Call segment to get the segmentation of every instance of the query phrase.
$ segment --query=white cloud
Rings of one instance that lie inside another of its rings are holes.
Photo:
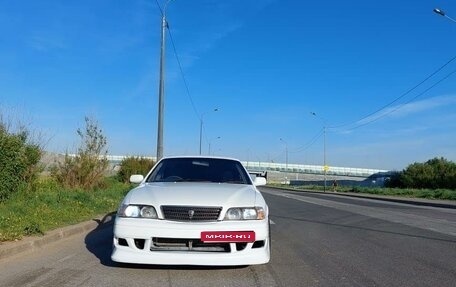
[[[452,105],[456,104],[456,95],[452,95],[450,96],[441,96],[429,98],[419,101],[408,103],[403,105],[399,105],[386,110],[384,113],[389,114],[393,117],[405,117],[414,114],[418,113],[433,110],[445,106]]]
[[[349,127],[342,130],[346,131],[354,128],[355,127],[366,125],[373,122],[386,118],[402,118],[438,109],[438,108],[456,105],[456,95],[444,95],[425,99],[418,101],[414,101],[409,103],[401,104],[387,108],[376,113],[370,116],[358,121]]]

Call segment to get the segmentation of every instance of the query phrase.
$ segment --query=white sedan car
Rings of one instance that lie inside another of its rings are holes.
[[[138,175],[131,176],[130,181],[140,184],[126,195],[119,208],[115,219],[112,260],[117,262],[147,264],[172,265],[250,265],[267,263],[270,259],[270,239],[268,207],[260,192],[255,188],[266,183],[266,178],[256,177],[253,181],[239,160],[211,157],[169,157],[159,161],[145,177]]]

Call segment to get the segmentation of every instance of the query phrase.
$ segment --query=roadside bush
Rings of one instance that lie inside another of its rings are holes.
[[[41,169],[39,163],[43,152],[41,147],[37,144],[32,142],[30,138],[30,133],[24,127],[20,128],[19,132],[15,133],[9,131],[7,124],[6,125],[0,117],[0,202],[4,201],[9,198],[11,194],[23,189],[31,189]]]
[[[85,190],[91,190],[95,188],[103,186],[105,173],[108,166],[107,153],[106,144],[107,146],[107,140],[102,131],[99,127],[97,122],[85,116],[85,128],[76,130],[81,141],[81,145],[78,149],[77,154],[73,155],[66,154],[63,163],[59,163],[51,171],[52,176],[65,188],[81,188]]]
[[[443,158],[435,158],[422,163],[414,163],[408,166],[405,170],[401,172],[399,181],[401,186],[408,188],[412,188],[423,189],[427,188],[432,189],[456,189],[456,163],[447,160]]]
[[[145,175],[152,168],[154,164],[153,160],[142,157],[128,157],[123,159],[120,165],[120,169],[117,175],[119,180],[122,182],[129,183],[129,177],[134,174],[140,174]]]

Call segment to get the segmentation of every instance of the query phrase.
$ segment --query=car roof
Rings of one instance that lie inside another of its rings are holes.
[[[236,161],[240,162],[240,160],[234,158],[217,156],[212,156],[194,155],[195,156],[188,155],[184,155],[186,156],[166,156],[161,159],[161,160],[168,159],[176,159],[183,158],[183,159],[187,158],[191,158],[208,159],[216,159],[229,160]]]

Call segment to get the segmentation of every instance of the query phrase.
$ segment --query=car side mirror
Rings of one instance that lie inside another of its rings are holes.
[[[255,186],[259,186],[266,185],[267,183],[267,181],[265,177],[256,176],[254,180],[254,184]]]
[[[144,180],[144,176],[142,175],[134,174],[136,175],[131,175],[129,180],[130,180],[131,183],[139,184],[140,183]]]

